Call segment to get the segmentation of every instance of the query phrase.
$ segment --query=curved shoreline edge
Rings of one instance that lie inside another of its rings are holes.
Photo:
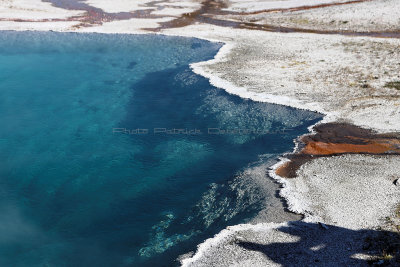
[[[298,99],[292,98],[285,96],[278,96],[270,94],[252,92],[243,87],[239,87],[228,81],[223,79],[214,73],[208,72],[202,67],[224,61],[224,57],[230,54],[234,48],[234,44],[230,43],[225,43],[213,60],[191,64],[191,66],[194,72],[209,79],[211,84],[232,94],[255,101],[284,105],[299,109],[303,109],[318,112],[323,114],[323,119],[315,124],[310,126],[308,132],[294,140],[295,146],[291,154],[298,152],[301,137],[317,133],[313,129],[318,125],[328,123],[337,122],[339,118],[335,112],[327,112],[317,104],[313,103],[310,104],[304,103]],[[288,206],[288,210],[297,214],[305,216],[301,221],[309,223],[320,223],[325,227],[325,221],[321,213],[315,214],[311,204],[304,200],[299,193],[296,187],[291,184],[290,181],[276,174],[275,171],[290,160],[283,155],[276,164],[272,166],[268,173],[270,177],[283,186],[279,191],[279,196],[284,199]],[[182,266],[202,266],[197,261],[206,255],[209,250],[215,250],[219,243],[224,243],[224,240],[231,239],[241,231],[265,231],[263,232],[274,231],[283,227],[289,227],[290,222],[277,224],[277,223],[246,224],[242,224],[228,227],[220,233],[198,245],[198,249],[192,257],[182,258],[181,261]],[[389,215],[391,211],[395,210],[395,206],[391,206],[382,212],[382,216]],[[359,255],[359,259],[366,261],[371,259],[369,255]],[[368,224],[368,227],[378,227],[382,222]],[[222,40],[216,40],[212,38],[204,38],[205,40],[223,42]],[[355,223],[355,229],[364,229],[359,226]],[[353,157],[352,154],[347,157]],[[372,220],[377,218],[368,218]]]
[[[253,101],[260,102],[289,106],[294,108],[312,111],[322,113],[324,113],[322,109],[318,106],[313,104],[309,104],[303,103],[297,99],[281,95],[276,95],[265,93],[260,93],[252,92],[248,90],[244,87],[239,87],[228,81],[221,78],[216,75],[208,73],[201,67],[213,64],[222,61],[224,56],[230,53],[234,46],[231,44],[225,43],[214,58],[210,60],[196,63],[192,63],[190,66],[195,73],[204,77],[208,79],[213,86],[220,88],[224,90],[230,94],[236,95],[244,99],[249,99]]]
[[[223,79],[214,74],[208,73],[204,70],[203,66],[210,65],[223,60],[225,55],[229,55],[235,45],[224,42],[224,44],[212,60],[204,61],[190,64],[191,69],[197,74],[207,78],[212,85],[216,87],[224,90],[230,94],[236,95],[242,98],[254,101],[288,106],[293,108],[317,112],[323,114],[323,119],[308,127],[309,132],[304,134],[293,140],[294,144],[293,150],[290,154],[294,153],[298,151],[299,143],[298,139],[299,137],[315,133],[314,128],[317,125],[328,122],[334,121],[334,113],[328,114],[320,107],[314,104],[309,105],[303,104],[297,99],[284,96],[278,96],[270,94],[249,92],[246,88],[236,86],[230,82]],[[285,223],[275,223],[241,224],[229,226],[214,236],[197,245],[197,249],[192,257],[185,257],[180,260],[182,267],[187,267],[191,266],[204,255],[207,250],[212,249],[220,242],[230,236],[235,235],[236,231],[247,230],[262,231],[276,229],[284,226],[288,226],[288,222]],[[303,207],[304,203],[292,195],[295,191],[291,191],[290,185],[286,180],[275,173],[278,168],[291,160],[283,155],[279,158],[277,163],[270,167],[268,173],[271,178],[283,186],[279,191],[279,197],[283,199],[288,206],[289,211],[306,217],[307,215]],[[223,42],[211,38],[199,38],[213,42]]]
[[[256,93],[248,91],[246,88],[236,86],[230,82],[223,79],[214,74],[208,73],[201,67],[215,63],[223,60],[224,56],[230,53],[235,45],[226,43],[220,49],[213,59],[196,63],[192,63],[190,66],[195,73],[208,79],[213,86],[224,90],[230,94],[236,95],[242,98],[254,101],[288,106],[293,108],[317,112],[323,114],[323,119],[308,127],[309,132],[302,135],[293,140],[294,146],[293,151],[288,154],[292,154],[298,151],[299,145],[298,139],[303,136],[315,133],[314,127],[317,125],[333,121],[334,119],[334,113],[329,114],[323,111],[321,107],[313,104],[309,105],[303,104],[297,99],[284,96],[279,96],[263,93]],[[306,215],[301,207],[301,204],[293,201],[293,199],[289,200],[289,196],[291,195],[289,185],[285,178],[281,177],[275,173],[278,168],[290,161],[288,158],[283,155],[278,158],[278,162],[272,166],[268,172],[269,176],[284,187],[279,191],[279,195],[288,205],[289,211],[302,215]],[[206,38],[205,40],[216,42],[216,40]],[[248,224],[240,224],[244,226]]]

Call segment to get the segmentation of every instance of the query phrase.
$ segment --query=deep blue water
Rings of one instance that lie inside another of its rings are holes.
[[[195,245],[227,226],[248,220],[260,210],[262,197],[254,186],[241,175],[247,168],[273,160],[279,155],[293,149],[293,138],[306,132],[306,128],[321,117],[317,114],[276,105],[255,102],[230,95],[210,85],[208,80],[193,73],[188,64],[211,59],[222,45],[196,39],[146,35],[113,35],[60,33],[0,32],[0,266],[173,266],[177,256],[195,249]]]

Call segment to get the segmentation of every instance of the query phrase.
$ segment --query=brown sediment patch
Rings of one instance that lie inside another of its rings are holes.
[[[300,138],[300,151],[289,156],[289,161],[285,163],[276,170],[276,174],[282,177],[288,178],[292,178],[296,177],[296,172],[301,165],[314,158],[345,154],[370,154],[374,155],[391,154],[395,154],[400,155],[400,138],[399,134],[376,134],[374,131],[365,129],[346,123],[330,123],[318,125],[314,128],[315,134],[306,135]]]
[[[396,142],[399,146],[399,142],[396,140],[390,140],[380,139],[378,140],[372,140],[365,144],[360,145],[350,144],[327,143],[323,142],[309,142],[303,150],[302,152],[305,154],[316,155],[327,155],[347,153],[351,152],[354,153],[361,153],[380,154],[395,150]]]
[[[187,13],[173,20],[166,22],[160,23],[160,27],[155,29],[145,29],[147,30],[158,31],[162,29],[174,28],[178,28],[187,26],[193,24],[197,22],[209,23],[204,20],[204,14],[214,15],[231,14],[231,12],[227,12],[220,10],[228,6],[223,2],[216,0],[207,0],[202,3],[201,8],[193,12]]]
[[[313,159],[313,156],[311,155],[294,154],[289,157],[290,161],[286,162],[278,168],[275,171],[276,174],[281,177],[288,178],[295,178],[296,176],[296,172],[301,166],[302,165],[309,161]]]

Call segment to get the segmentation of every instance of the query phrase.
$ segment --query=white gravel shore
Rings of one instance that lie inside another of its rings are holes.
[[[253,225],[247,224],[228,227],[213,238],[200,245],[197,252],[193,257],[182,260],[182,266],[188,267],[231,266],[239,267],[246,266],[262,267],[269,266],[296,266],[300,267],[307,266],[369,266],[366,261],[379,254],[378,250],[366,255],[365,247],[369,245],[364,240],[377,238],[380,233],[376,231],[365,229],[357,231],[331,225],[324,225],[299,221],[280,224],[268,223]]]
[[[366,229],[373,229],[383,224],[386,217],[394,216],[394,212],[400,200],[400,188],[393,183],[400,177],[400,156],[343,155],[332,157],[315,159],[302,166],[297,173],[298,177],[285,181],[286,187],[280,192],[288,201],[289,209],[306,215],[305,222],[321,222],[355,230]]]
[[[361,3],[333,6],[318,9],[304,10],[292,12],[264,13],[256,15],[244,16],[238,16],[238,19],[242,20],[255,22],[261,24],[280,25],[278,26],[320,30],[334,30],[357,31],[367,32],[372,31],[392,31],[400,29],[400,12],[392,12],[400,7],[400,0],[382,0],[380,1],[368,1]]]
[[[288,200],[289,209],[307,215],[303,221],[278,224],[273,224],[239,225],[231,227],[200,245],[196,254],[192,257],[182,260],[183,266],[363,266],[367,266],[366,260],[377,255],[376,251],[367,251],[363,249],[365,239],[377,236],[382,233],[375,229],[384,224],[387,217],[394,216],[394,211],[400,199],[400,188],[392,182],[399,177],[400,169],[400,156],[377,156],[345,155],[335,157],[316,159],[302,166],[298,173],[298,177],[294,179],[285,179],[281,195]]]

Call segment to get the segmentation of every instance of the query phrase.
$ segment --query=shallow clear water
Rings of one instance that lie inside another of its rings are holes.
[[[276,105],[258,103],[231,95],[210,85],[206,79],[194,74],[189,67],[190,63],[211,59],[222,45],[195,39],[161,36],[1,32],[0,37],[0,190],[0,266],[173,266],[177,256],[195,249],[196,244],[209,237],[228,225],[244,222],[260,211],[263,197],[244,174],[248,168],[271,161],[281,154],[293,149],[292,139],[305,132],[307,127],[321,117],[317,114]],[[165,133],[174,128],[193,132]],[[237,131],[227,133],[222,130]]]

